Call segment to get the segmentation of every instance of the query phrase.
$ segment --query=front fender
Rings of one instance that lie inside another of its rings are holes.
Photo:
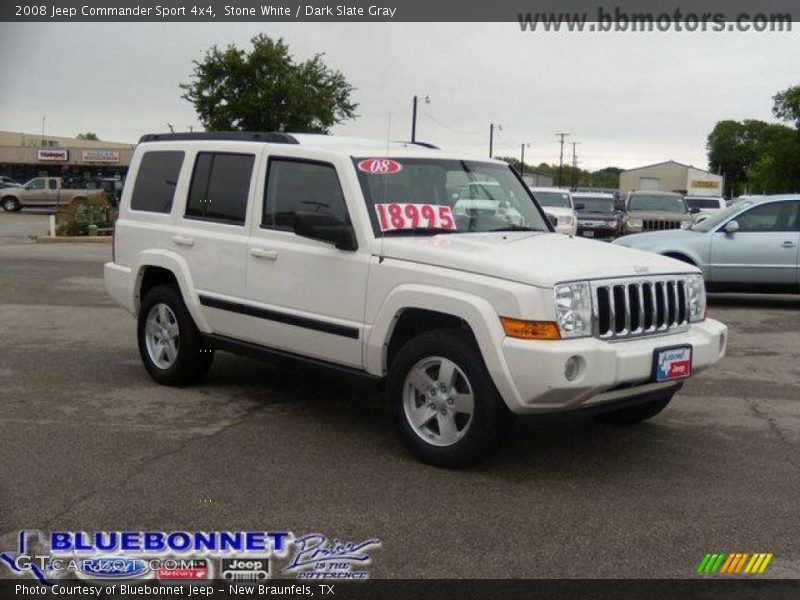
[[[203,315],[199,299],[188,264],[184,258],[177,254],[168,250],[156,249],[151,249],[142,252],[139,256],[136,264],[132,270],[136,273],[134,293],[135,293],[135,305],[137,313],[141,302],[140,293],[142,279],[147,268],[152,266],[166,269],[173,273],[177,281],[185,304],[199,330],[205,333],[211,333],[211,329]]]
[[[365,349],[365,364],[367,372],[379,376],[386,375],[388,345],[398,319],[406,308],[423,309],[447,314],[460,318],[469,325],[475,337],[484,361],[496,387],[508,404],[508,398],[517,397],[517,392],[513,385],[502,349],[502,342],[505,336],[497,311],[485,298],[459,291],[418,284],[409,284],[396,287],[388,295],[379,309],[375,319],[367,334]]]

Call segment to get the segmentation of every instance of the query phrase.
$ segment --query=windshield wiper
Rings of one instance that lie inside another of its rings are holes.
[[[419,227],[415,228],[405,228],[386,231],[383,232],[382,236],[399,235],[430,235],[445,234],[458,233],[458,230],[446,228],[436,228]]]

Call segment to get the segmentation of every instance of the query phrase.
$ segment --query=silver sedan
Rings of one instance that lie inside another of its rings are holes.
[[[687,229],[638,234],[617,239],[614,243],[672,257],[695,265],[703,271],[708,289],[712,291],[797,292],[800,287],[799,265],[800,251],[800,195],[794,194],[745,199],[735,203],[725,209],[718,211]]]

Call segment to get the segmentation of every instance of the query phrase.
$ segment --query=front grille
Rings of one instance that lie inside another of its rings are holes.
[[[688,328],[688,298],[686,290],[686,280],[684,276],[665,276],[636,279],[623,279],[592,282],[592,294],[595,335],[602,339],[612,339],[668,333]]]
[[[664,230],[681,229],[681,221],[659,220],[643,220],[643,230]]]

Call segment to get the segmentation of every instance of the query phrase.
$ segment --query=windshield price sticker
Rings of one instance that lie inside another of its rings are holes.
[[[457,229],[450,206],[444,205],[419,204],[405,203],[386,203],[384,204],[376,204],[375,207],[381,231],[387,231],[424,228],[452,230]]]
[[[357,166],[363,172],[376,175],[388,175],[397,173],[401,171],[403,167],[400,163],[394,160],[381,158],[371,158],[360,161]]]

